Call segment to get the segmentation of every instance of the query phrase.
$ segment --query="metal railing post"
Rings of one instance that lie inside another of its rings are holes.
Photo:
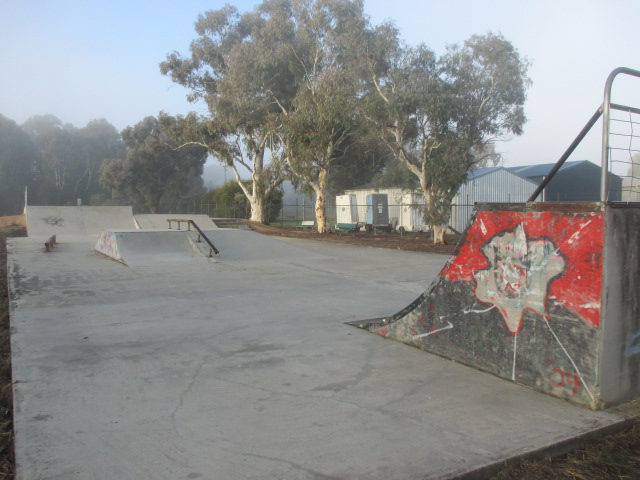
[[[181,222],[186,222],[188,226],[188,231],[191,231],[191,224],[198,234],[198,239],[203,238],[210,248],[210,256],[212,256],[211,252],[214,252],[215,254],[219,254],[219,250],[215,247],[211,241],[206,235],[198,226],[193,220],[185,219],[166,219],[169,223],[169,228],[171,228],[171,222],[177,222],[179,227]],[[180,228],[177,229],[180,230]]]
[[[538,186],[527,202],[533,202],[540,194],[569,157],[588,133],[593,126],[597,121],[602,113],[602,107],[599,107],[571,144],[557,162],[552,169]]]
[[[606,203],[608,194],[609,148],[610,120],[611,100],[611,93],[613,81],[618,74],[625,74],[637,77],[640,77],[640,71],[624,67],[620,67],[613,70],[608,77],[605,85],[604,94],[604,98],[602,106],[603,118],[602,143],[601,170],[601,201]]]

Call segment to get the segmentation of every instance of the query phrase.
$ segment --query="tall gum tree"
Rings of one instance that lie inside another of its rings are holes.
[[[294,28],[284,49],[294,76],[295,95],[290,102],[282,102],[275,93],[273,97],[280,107],[283,119],[280,139],[285,148],[285,158],[289,170],[315,192],[315,212],[318,232],[324,233],[329,230],[325,207],[331,168],[348,153],[348,149],[355,144],[353,138],[360,128],[357,105],[361,84],[350,53],[357,38],[367,28],[368,22],[364,14],[362,1],[340,0],[295,0],[291,2]]]
[[[202,14],[195,25],[199,37],[191,43],[191,58],[183,58],[177,53],[170,54],[161,65],[161,72],[171,76],[172,80],[190,89],[190,100],[203,99],[207,102],[210,113],[208,133],[218,139],[210,142],[219,148],[209,150],[229,166],[246,168],[251,173],[253,185],[250,190],[241,182],[238,170],[234,170],[239,184],[252,205],[252,219],[264,222],[264,202],[270,191],[282,178],[282,162],[286,162],[287,170],[315,190],[318,231],[324,232],[328,230],[324,206],[330,169],[337,159],[343,158],[348,141],[354,130],[354,117],[357,82],[351,73],[352,69],[346,59],[355,37],[367,24],[361,0],[265,0],[252,11],[241,15],[235,7],[229,6]],[[227,147],[221,144],[220,139],[226,139]]]
[[[451,200],[466,177],[468,171],[482,161],[482,156],[477,153],[487,151],[493,143],[521,133],[526,120],[523,107],[530,82],[527,76],[528,62],[520,57],[518,51],[500,35],[471,36],[462,46],[449,46],[445,55],[438,59],[434,53],[424,46],[412,47],[401,44],[394,26],[387,24],[371,31],[360,56],[371,88],[363,104],[369,121],[376,125],[389,149],[417,178],[425,198],[425,219],[434,226],[434,243],[444,243],[451,207]]]
[[[251,220],[263,223],[268,223],[267,200],[271,192],[282,182],[284,176],[276,129],[280,126],[280,106],[272,99],[275,94],[285,106],[294,94],[286,57],[282,56],[282,46],[288,39],[291,8],[288,1],[272,0],[263,2],[254,11],[242,14],[233,6],[227,5],[221,9],[208,11],[198,17],[195,27],[198,37],[190,44],[191,58],[184,58],[177,52],[170,54],[160,66],[162,73],[170,76],[172,80],[190,90],[188,97],[192,102],[202,98],[207,104],[210,113],[208,118],[200,118],[200,127],[192,125],[183,132],[185,142],[198,144],[206,147],[210,153],[231,168],[238,184],[249,201],[251,208]],[[251,183],[248,187],[242,178],[242,170],[251,175]]]

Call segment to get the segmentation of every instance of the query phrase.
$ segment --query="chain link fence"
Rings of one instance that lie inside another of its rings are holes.
[[[290,227],[299,226],[303,221],[315,221],[315,204],[310,201],[299,201],[295,203],[283,203],[278,212],[273,212],[270,223],[277,226]],[[430,231],[430,226],[424,224],[422,208],[420,205],[390,204],[388,208],[389,223],[396,227],[404,226],[405,230],[416,231]],[[226,203],[194,202],[192,206],[192,211],[183,213],[203,214],[215,218],[226,218],[249,219],[251,215],[249,205],[243,205],[233,202]],[[450,225],[457,231],[461,230],[458,225],[465,225],[474,208],[473,204],[453,204],[450,220]],[[326,202],[325,209],[328,224],[331,228],[338,223],[338,210],[345,210],[354,207],[354,205],[338,205],[334,202]],[[355,205],[358,212],[357,222],[362,224],[366,223],[367,209],[372,207],[365,205]]]

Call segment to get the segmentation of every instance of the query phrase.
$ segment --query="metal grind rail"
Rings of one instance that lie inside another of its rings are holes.
[[[640,109],[634,107],[611,103],[611,92],[614,79],[620,74],[623,74],[640,78],[640,71],[624,67],[620,67],[612,71],[605,84],[604,97],[603,102],[553,168],[540,184],[528,201],[533,203],[540,194],[591,129],[594,126],[601,116],[603,116],[602,148],[601,157],[601,201],[605,203],[608,199],[608,177],[610,165],[609,159],[610,147],[610,134],[611,110],[617,110],[636,114],[640,114]]]
[[[206,235],[197,225],[193,220],[185,219],[167,219],[169,225],[169,229],[173,228],[172,227],[172,222],[177,222],[178,227],[177,230],[181,230],[181,223],[187,223],[188,229],[187,231],[190,231],[192,225],[198,234],[198,238],[197,243],[204,239],[210,248],[210,252],[209,256],[211,257],[213,253],[219,254],[218,250]]]

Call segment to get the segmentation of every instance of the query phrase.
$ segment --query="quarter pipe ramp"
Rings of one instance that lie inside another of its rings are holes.
[[[623,208],[598,203],[560,204],[531,203],[524,205],[479,205],[453,256],[430,287],[406,308],[388,317],[351,323],[382,336],[412,345],[558,397],[595,408],[621,402],[639,393],[640,376],[636,343],[640,343],[640,320],[637,291],[640,268],[637,247],[625,248],[638,237],[639,206]]]

